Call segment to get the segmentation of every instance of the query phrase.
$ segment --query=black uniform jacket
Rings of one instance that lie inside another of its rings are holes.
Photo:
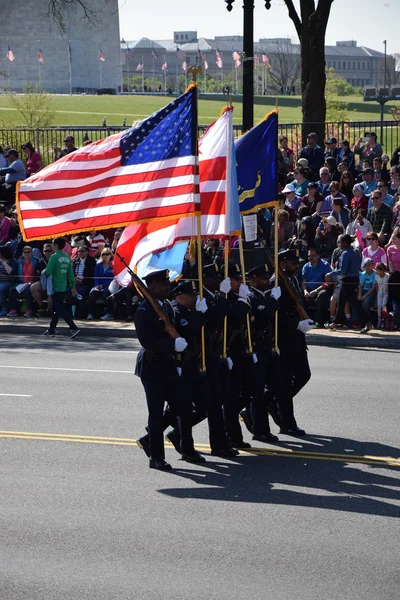
[[[163,321],[155,312],[148,300],[145,299],[139,306],[135,313],[134,319],[138,339],[142,347],[137,357],[135,374],[142,378],[157,378],[167,380],[176,379],[178,375],[176,364],[175,342],[168,334],[165,330]],[[169,302],[165,300],[164,308],[172,325],[175,325],[173,308]]]
[[[278,323],[278,347],[286,350],[294,352],[302,350],[306,348],[305,335],[297,329],[300,319],[296,308],[296,304],[286,288],[285,282],[279,277],[278,282],[281,289],[281,296],[279,300]],[[296,295],[300,303],[304,306],[304,302],[301,290],[297,278],[292,276],[285,275],[288,283]],[[273,275],[270,281],[270,286],[274,287],[274,280],[275,276]]]

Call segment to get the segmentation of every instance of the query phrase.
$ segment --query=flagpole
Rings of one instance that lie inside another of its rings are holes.
[[[102,60],[100,60],[100,55],[99,55],[100,71],[100,88],[101,90],[103,86],[102,85]],[[99,52],[100,54],[100,49]]]
[[[279,284],[278,279],[279,275],[278,270],[278,253],[279,249],[278,238],[278,206],[275,206],[274,217],[274,265],[275,279],[275,283],[274,287],[276,288]],[[275,313],[275,325],[274,348],[274,352],[277,353],[278,351],[278,310]]]
[[[142,93],[144,93],[144,58],[142,54]]]
[[[224,262],[224,276],[225,280],[228,276],[229,256],[229,240],[228,237],[225,241],[225,246],[224,253],[225,251]],[[223,349],[222,358],[226,360],[227,354],[227,320],[228,318],[226,314],[224,319],[223,340]]]
[[[71,42],[72,41],[68,40],[68,55],[69,75],[69,81],[70,95],[72,95],[72,53]]]
[[[129,48],[127,47],[126,57],[127,67],[128,80],[127,81],[127,88],[128,94],[130,91],[130,77],[129,60]]]
[[[195,167],[196,177],[199,177],[198,141],[197,139],[198,133],[198,90],[197,75],[202,73],[201,67],[197,66],[191,66],[189,72],[192,76],[192,84],[195,88],[196,108],[193,126],[196,138],[195,145]],[[201,237],[201,210],[199,206],[199,211],[196,211],[197,239],[197,263],[198,269],[199,291],[200,299],[203,299],[203,267]],[[206,368],[205,337],[204,325],[201,329],[201,372],[205,374]]]
[[[205,95],[207,92],[207,70],[208,69],[204,68],[204,75],[205,91]],[[206,62],[206,57],[205,60]]]
[[[164,91],[166,94],[167,90],[167,67],[165,67],[164,72]],[[166,63],[166,56],[164,53],[164,66]]]
[[[243,246],[242,233],[240,233],[238,238],[239,244],[239,252],[241,267],[241,272],[242,276],[243,284],[246,285],[246,272],[244,260]],[[253,352],[251,333],[250,324],[250,316],[248,312],[247,316],[246,321],[248,336],[248,348],[249,354],[252,354]]]
[[[154,55],[152,55],[152,86],[154,85],[155,87],[155,62]],[[154,48],[153,51],[154,53]]]

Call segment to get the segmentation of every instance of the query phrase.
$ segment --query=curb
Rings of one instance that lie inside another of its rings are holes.
[[[369,334],[362,336],[354,336],[343,333],[335,336],[329,334],[319,333],[307,335],[306,341],[309,346],[317,346],[347,348],[354,348],[361,347],[381,349],[393,349],[400,350],[400,334],[392,336],[380,337]],[[124,328],[118,327],[102,327],[100,324],[92,327],[88,327],[77,322],[83,336],[90,337],[108,338],[137,339],[136,331],[133,325],[128,325]],[[38,324],[20,325],[16,323],[0,322],[0,332],[4,334],[13,334],[42,335],[48,323]],[[68,336],[69,330],[66,326],[61,326],[56,329],[62,335]]]

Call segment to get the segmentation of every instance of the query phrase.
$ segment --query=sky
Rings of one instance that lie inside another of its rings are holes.
[[[242,0],[235,0],[232,11],[228,13],[224,0],[118,0],[120,9],[120,35],[126,40],[135,40],[145,37],[152,39],[173,39],[173,31],[197,30],[198,37],[207,37],[212,38],[216,35],[241,35],[243,17]],[[356,39],[359,46],[365,46],[383,52],[383,39],[387,40],[387,54],[400,53],[399,18],[399,0],[333,0],[326,38],[327,45],[335,45],[336,41]],[[264,6],[264,0],[254,0],[255,10],[255,39],[264,38],[289,37],[297,41],[295,29],[289,17],[283,0],[272,0],[272,7],[268,12]],[[294,0],[295,4],[299,4],[298,0]]]

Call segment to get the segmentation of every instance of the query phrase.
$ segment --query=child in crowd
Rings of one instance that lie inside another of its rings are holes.
[[[379,263],[376,266],[376,281],[377,303],[377,307],[378,319],[377,328],[384,329],[384,314],[388,300],[388,287],[389,275],[386,271],[386,267],[383,263]]]
[[[333,271],[325,275],[325,279],[328,284],[333,284],[334,288],[330,301],[329,311],[330,315],[330,323],[334,322],[341,289],[341,277],[338,271]],[[349,310],[349,306],[346,302],[345,310],[348,312]],[[327,327],[328,323],[324,326]]]
[[[364,315],[363,318],[365,325],[361,332],[362,333],[367,333],[372,328],[371,319],[371,308],[374,306],[376,297],[376,274],[374,270],[374,263],[373,258],[366,258],[364,265],[364,269],[359,277],[358,299],[361,304]]]

